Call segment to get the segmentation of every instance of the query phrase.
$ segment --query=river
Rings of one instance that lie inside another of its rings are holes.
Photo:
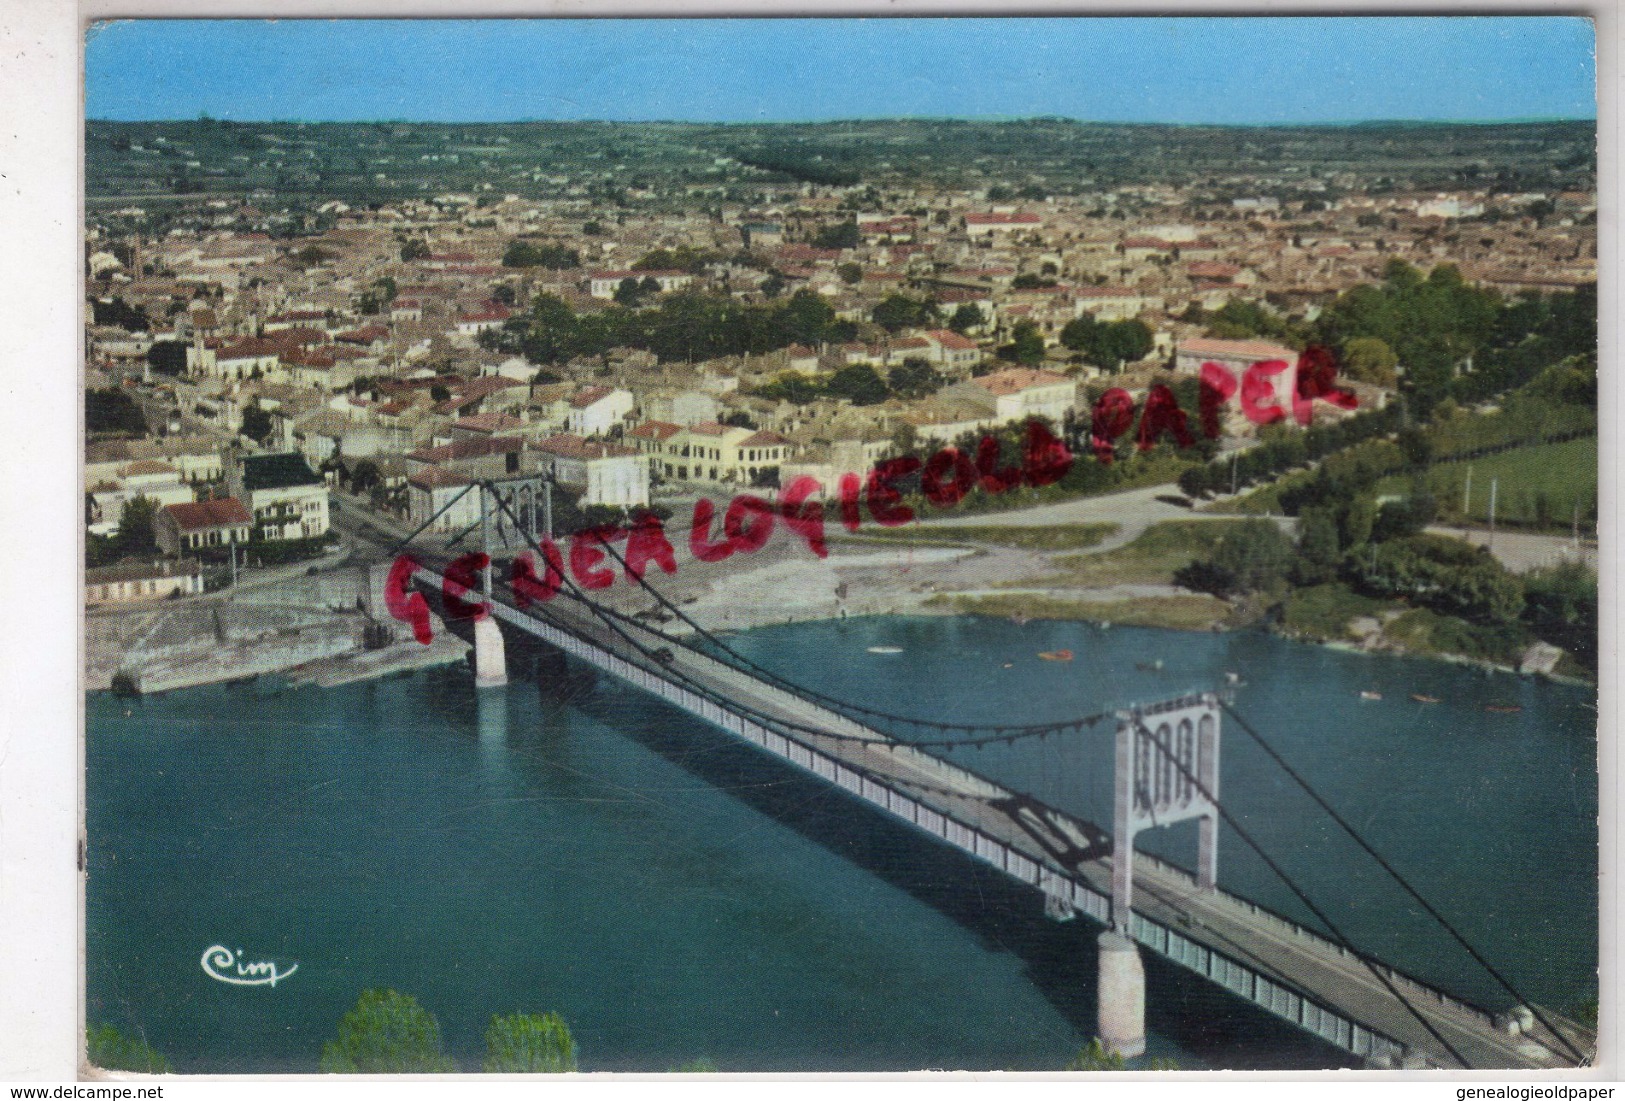
[[[475,1070],[492,1013],[557,1010],[572,1024],[585,1070],[662,1071],[703,1056],[727,1071],[1058,1069],[1093,1032],[1094,932],[1087,921],[1048,922],[1036,897],[992,872],[691,718],[575,666],[562,683],[515,682],[476,694],[461,665],[342,687],[288,689],[273,679],[130,700],[87,695],[87,1016],[142,1035],[184,1072],[313,1071],[322,1045],[363,988],[392,987],[412,994],[440,1020],[448,1051]],[[1597,991],[1597,800],[1593,692],[1436,662],[1347,654],[1251,632],[1217,635],[966,617],[879,617],[743,631],[729,643],[762,665],[856,703],[954,721],[1038,723],[1215,686],[1237,671],[1236,709],[1531,1000],[1566,1010]],[[1225,723],[1221,795],[1257,841],[1357,943],[1399,967],[1493,1009],[1512,1001],[1338,830],[1232,721]],[[1148,956],[1150,1052],[1192,1068],[1343,1066],[1344,1056]],[[950,753],[959,762],[1110,827],[1109,722],[1083,733]],[[1309,925],[1315,919],[1228,829],[1220,842],[1221,885]],[[220,983],[200,962],[214,945],[287,974],[273,986]],[[1188,865],[1195,855],[1194,824],[1140,835],[1139,847]],[[1037,653],[1065,648],[1072,662],[1042,661]]]

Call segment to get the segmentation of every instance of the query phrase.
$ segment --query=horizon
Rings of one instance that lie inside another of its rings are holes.
[[[84,49],[84,116],[97,121],[183,121],[205,115],[225,121],[485,123],[549,122],[779,124],[916,119],[999,121],[1052,118],[1111,125],[1267,127],[1353,125],[1363,122],[1488,124],[1515,121],[1596,121],[1595,28],[1584,16],[962,17],[441,19],[421,20],[121,20],[87,27]]]
[[[87,116],[84,122],[120,125],[144,125],[206,122],[236,125],[414,125],[461,126],[570,125],[655,126],[822,126],[855,123],[941,123],[1008,124],[1035,122],[1067,123],[1082,126],[1133,127],[1161,127],[1191,129],[1341,129],[1375,126],[1415,127],[1544,125],[1577,123],[1596,124],[1595,116],[1542,116],[1472,119],[1432,118],[1383,118],[1255,123],[1174,122],[1147,120],[1086,119],[1051,115],[1011,116],[854,116],[806,119],[729,120],[654,118],[630,119],[588,118],[573,119],[523,118],[501,119],[422,119],[402,117],[335,119],[281,118],[217,118],[206,113],[188,117],[176,116],[125,119]]]

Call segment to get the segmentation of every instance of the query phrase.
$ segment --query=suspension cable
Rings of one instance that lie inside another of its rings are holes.
[[[1132,712],[1132,721],[1141,734],[1151,740],[1212,805],[1221,817],[1329,931],[1340,947],[1355,956],[1392,996],[1398,1000],[1435,1040],[1439,1042],[1464,1069],[1473,1069],[1471,1065],[1394,985],[1378,966],[1378,962],[1356,948],[1331,920],[1281,867],[1266,852],[1196,775],[1173,751],[1172,747],[1156,736],[1142,720],[1138,712]]]
[[[1521,1004],[1529,1007],[1532,1013],[1568,1050],[1578,1060],[1584,1062],[1586,1057],[1506,978],[1396,869],[1294,769],[1279,754],[1230,704],[1221,697],[1220,706],[1286,774],[1386,872],[1493,978]]]
[[[1077,719],[1041,724],[1016,724],[998,725],[944,722],[899,714],[846,701],[793,681],[741,654],[693,619],[657,588],[629,568],[625,558],[610,542],[600,540],[601,548],[613,557],[634,581],[701,638],[739,664],[735,667],[770,681],[810,701],[821,703],[850,718],[853,713],[903,724],[941,730],[996,731],[991,737],[956,741],[912,742],[917,745],[989,744],[1007,739],[1009,732],[1021,737],[1040,736],[1094,725],[1115,713],[1110,711]],[[697,653],[705,653],[688,641],[640,623],[640,627],[675,645],[680,645]]]

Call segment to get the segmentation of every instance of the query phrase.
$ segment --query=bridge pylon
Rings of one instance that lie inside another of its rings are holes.
[[[1111,928],[1098,939],[1097,1019],[1099,1039],[1107,1050],[1128,1059],[1145,1051],[1145,976],[1132,925],[1134,838],[1140,830],[1171,825],[1194,818],[1198,820],[1197,887],[1209,891],[1216,889],[1220,709],[1216,695],[1208,693],[1120,711],[1115,745]]]

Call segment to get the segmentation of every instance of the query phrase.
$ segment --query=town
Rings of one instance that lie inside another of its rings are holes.
[[[443,172],[468,190],[360,201],[361,180],[334,176],[332,199],[298,170],[342,161],[341,127],[202,122],[91,125],[97,180],[119,188],[116,204],[92,195],[86,248],[87,604],[96,607],[212,593],[246,574],[325,560],[365,531],[449,539],[479,523],[478,479],[537,476],[551,480],[550,536],[690,513],[701,534],[712,521],[711,499],[800,485],[857,531],[859,486],[875,522],[890,528],[930,511],[1019,506],[1160,484],[1191,508],[1302,466],[1304,441],[1341,433],[1345,448],[1415,422],[1456,440],[1493,436],[1505,397],[1592,345],[1597,235],[1590,163],[1562,124],[1383,132],[1384,143],[1450,144],[1462,164],[1431,160],[1410,189],[1379,152],[1305,179],[1297,163],[1246,166],[1253,133],[1235,130],[1230,161],[1206,152],[1216,176],[1173,186],[1145,165],[1108,188],[1046,188],[1042,172],[971,186],[950,154],[935,184],[858,160],[821,127],[829,159],[795,126],[779,142],[691,167],[709,128],[691,127],[694,142],[628,125],[624,164],[543,172],[515,168],[515,127],[362,127],[375,166],[415,150],[424,190]],[[1595,501],[1516,500],[1509,485],[1499,524],[1554,531],[1594,524]],[[1018,470],[1037,430],[1069,459],[1039,479]],[[549,126],[536,142],[576,149],[597,127]],[[1387,316],[1407,294],[1435,312],[1409,328]],[[1489,154],[1511,140],[1532,152],[1491,178]],[[388,173],[377,173],[375,196],[406,189]],[[1026,135],[1039,165],[1056,137]],[[227,164],[204,167],[202,150],[234,150]]]

